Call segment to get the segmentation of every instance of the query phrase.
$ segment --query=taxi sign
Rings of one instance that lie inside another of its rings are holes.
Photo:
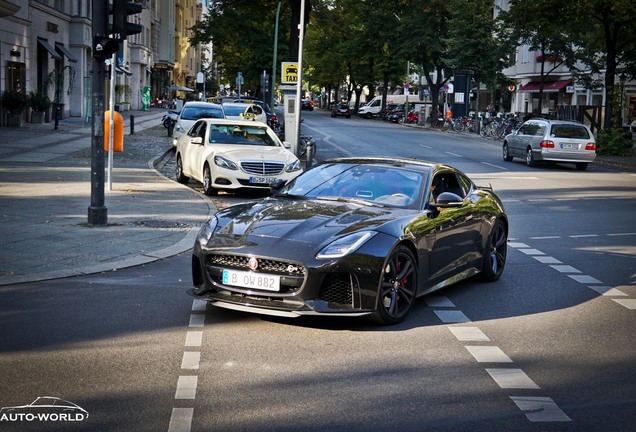
[[[298,63],[294,62],[281,62],[282,65],[281,70],[281,84],[292,84],[298,82]]]

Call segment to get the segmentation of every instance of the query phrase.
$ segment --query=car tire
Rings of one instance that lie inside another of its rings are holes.
[[[208,196],[212,196],[217,195],[218,191],[214,188],[212,186],[211,172],[209,167],[207,163],[206,163],[204,167],[203,178],[203,188],[204,194]]]
[[[510,154],[509,148],[507,143],[504,143],[503,146],[503,160],[509,162],[513,160],[513,158]]]
[[[507,241],[508,235],[506,225],[502,220],[497,219],[492,227],[484,253],[481,277],[487,281],[495,281],[500,278],[505,266],[507,254]]]
[[[586,170],[588,166],[588,163],[576,163],[575,165],[577,170],[582,171]]]
[[[402,245],[398,245],[391,253],[385,263],[375,312],[370,316],[371,320],[379,324],[386,325],[393,325],[402,322],[406,317],[416,299],[417,287],[417,266],[415,258],[410,249]]]
[[[526,153],[526,165],[529,167],[535,167],[537,164],[535,160],[534,159],[533,153],[531,147],[528,147]]]
[[[175,174],[177,182],[181,183],[182,184],[186,184],[189,182],[190,178],[183,173],[183,166],[182,159],[180,155],[178,155],[177,158],[175,168]]]

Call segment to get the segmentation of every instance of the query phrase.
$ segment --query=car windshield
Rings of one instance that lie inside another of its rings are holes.
[[[181,120],[197,120],[203,118],[224,118],[223,110],[216,108],[189,107],[185,106],[181,113]]]
[[[586,139],[590,139],[588,131],[585,127],[580,125],[560,124],[554,124],[551,129],[551,136],[555,138],[567,138]]]
[[[247,107],[247,105],[243,106],[244,105],[235,106],[225,105],[224,108],[226,116],[239,116],[242,114],[244,114]]]
[[[395,207],[415,209],[420,207],[420,203],[425,174],[424,173],[403,168],[383,165],[346,163],[328,163],[316,167],[304,173],[282,189],[279,194],[294,196],[303,196],[308,198],[350,201],[364,201],[389,207]]]
[[[273,147],[280,146],[279,142],[267,132],[267,128],[263,127],[238,125],[220,125],[210,124],[209,129],[209,142],[213,144],[227,144],[240,145],[263,146]]]

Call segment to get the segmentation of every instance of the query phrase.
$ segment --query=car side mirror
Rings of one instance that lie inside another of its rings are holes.
[[[270,191],[273,193],[275,193],[281,190],[283,186],[287,183],[285,180],[281,179],[278,179],[274,182],[270,183]]]
[[[437,201],[435,203],[431,203],[431,206],[435,208],[446,208],[461,207],[463,204],[463,199],[458,195],[451,192],[443,192],[437,197]]]
[[[190,140],[190,142],[193,144],[197,144],[202,145],[203,143],[203,138],[201,137],[195,137]]]
[[[286,149],[291,149],[291,143],[287,141],[283,141],[283,144]]]

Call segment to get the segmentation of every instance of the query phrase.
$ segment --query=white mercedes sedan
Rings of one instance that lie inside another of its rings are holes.
[[[289,151],[272,130],[264,123],[252,121],[207,118],[196,121],[187,132],[178,139],[176,147],[176,178],[178,182],[186,184],[191,178],[202,183],[205,195],[216,195],[219,190],[238,191],[243,189],[260,190],[268,190],[270,185],[280,181],[287,182],[298,176],[302,171],[301,163],[295,155]]]

